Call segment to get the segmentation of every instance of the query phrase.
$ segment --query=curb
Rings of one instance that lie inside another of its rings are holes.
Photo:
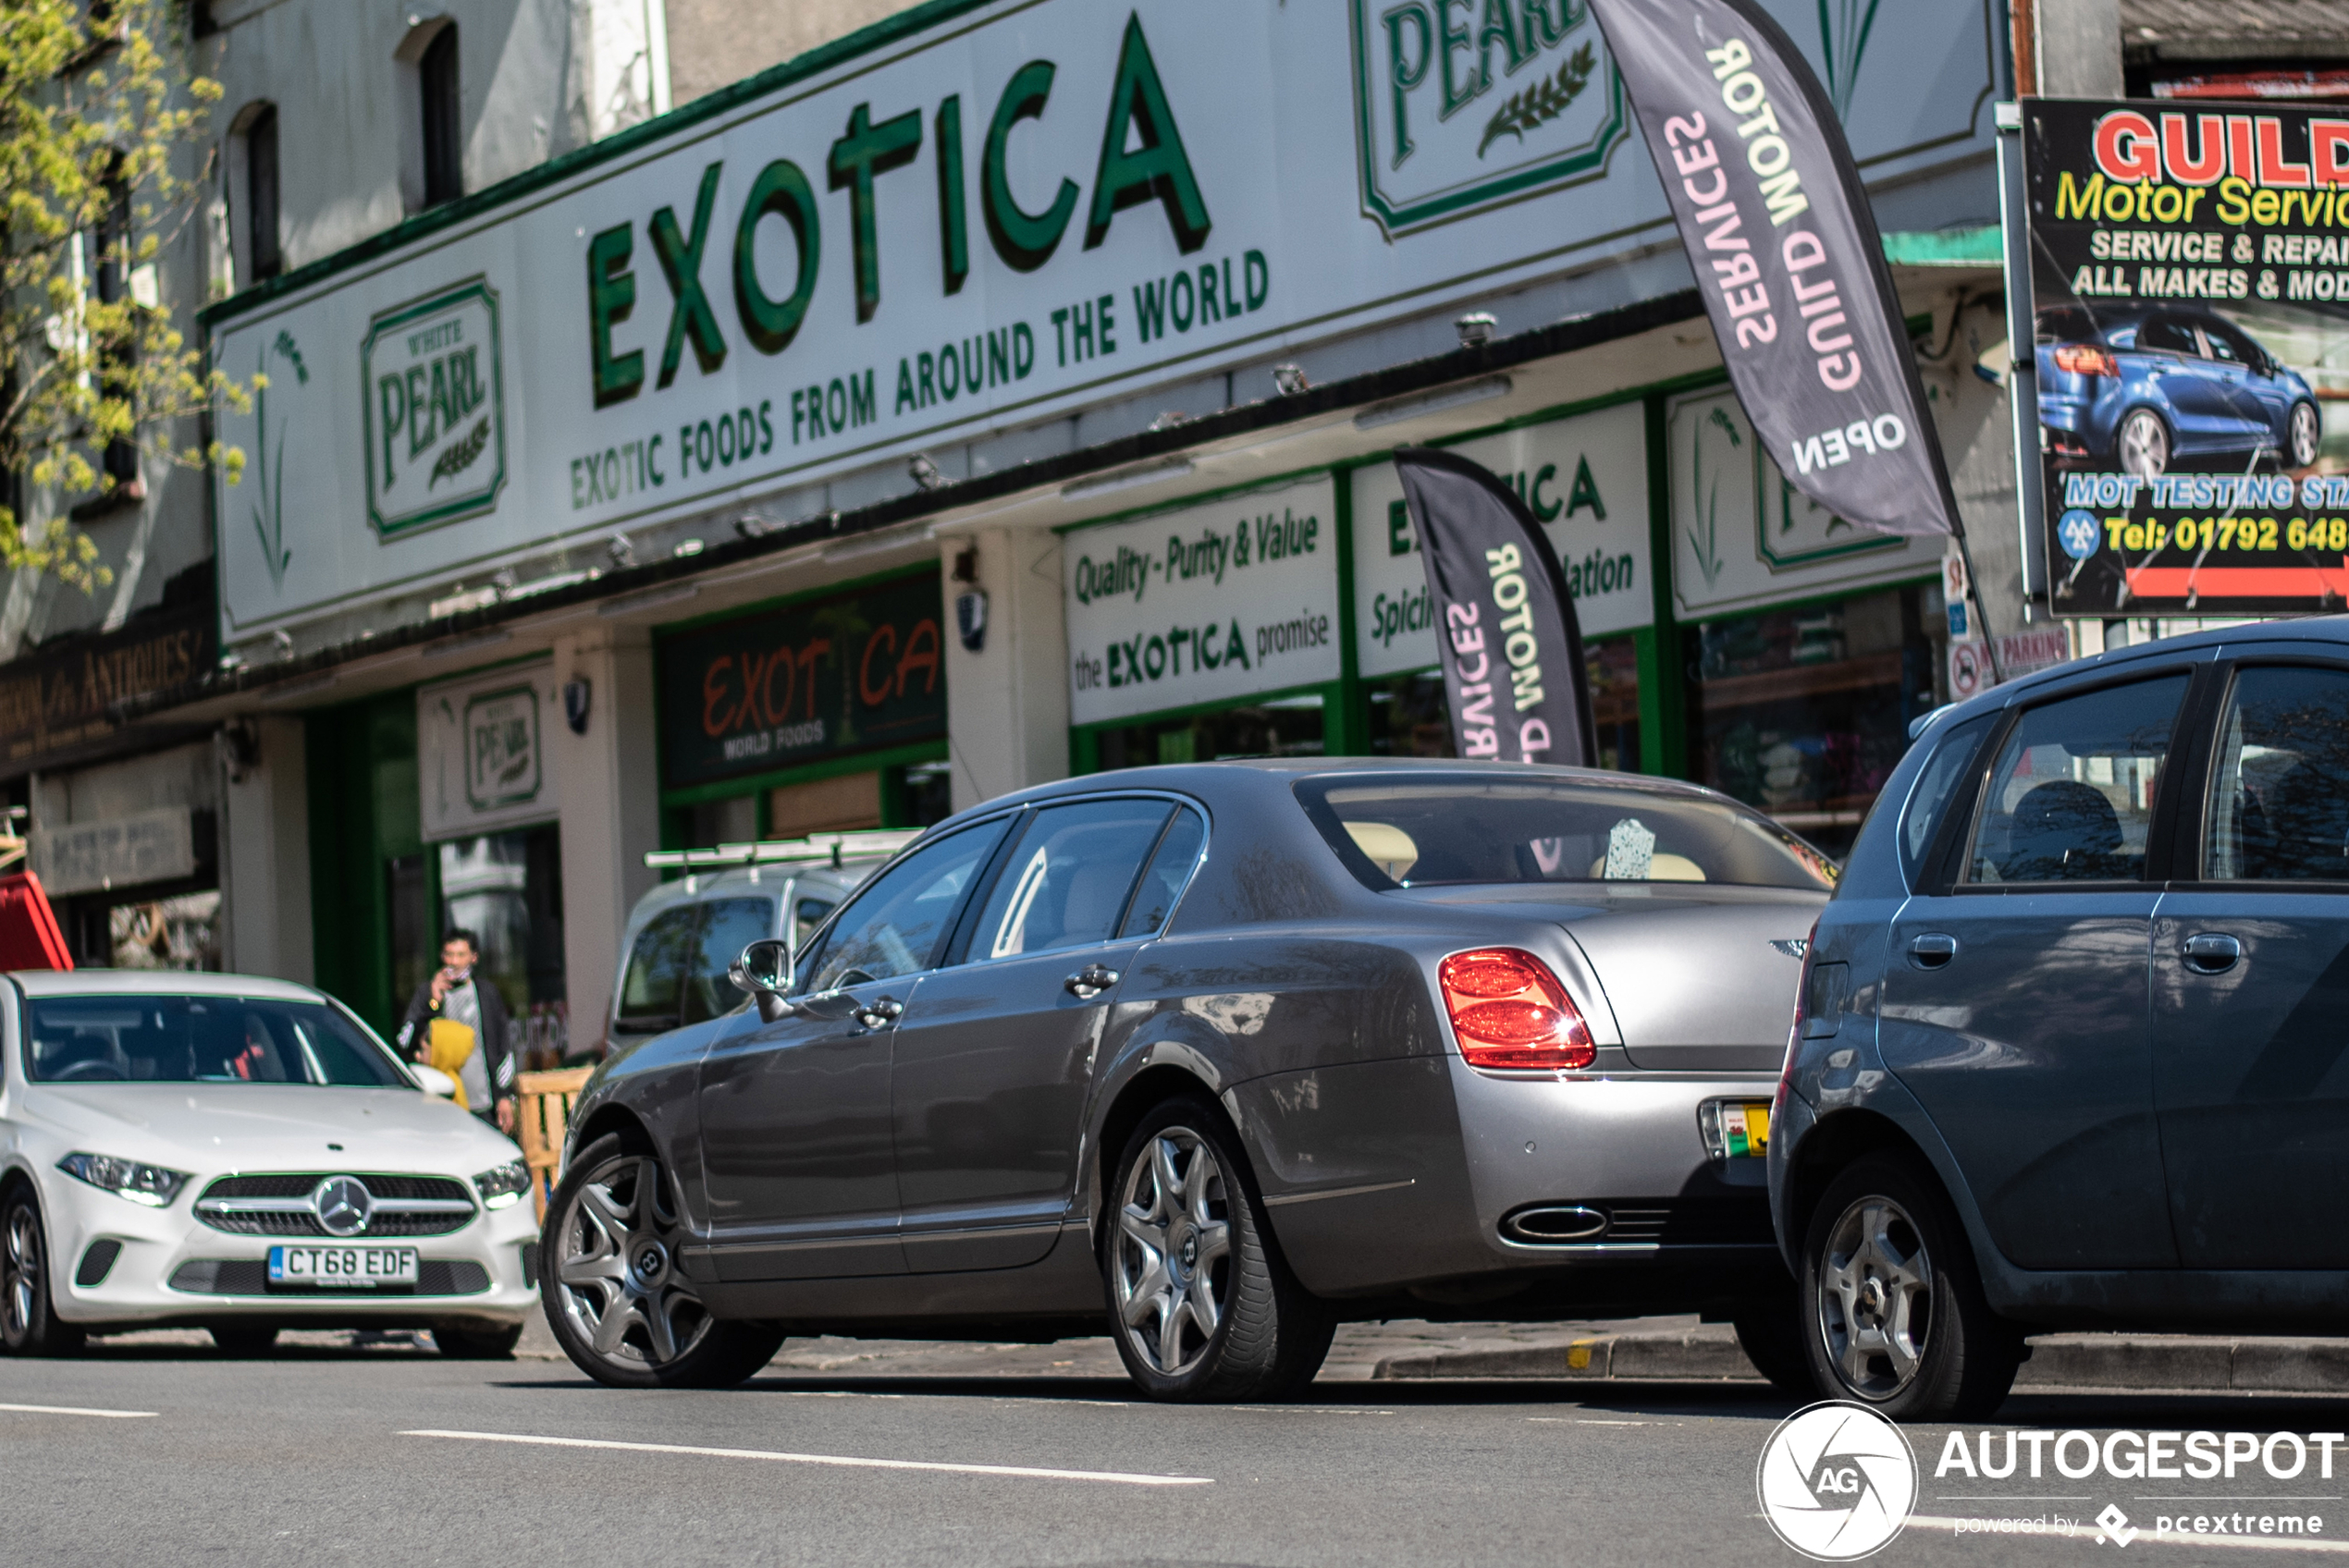
[[[2015,1383],[2018,1388],[2081,1388],[2331,1393],[2349,1391],[2349,1341],[2323,1339],[2244,1339],[2079,1334],[2038,1338]],[[1760,1382],[1760,1378],[1727,1327],[1673,1334],[1621,1334],[1531,1344],[1496,1344],[1384,1357],[1371,1371],[1373,1380],[1491,1378]]]

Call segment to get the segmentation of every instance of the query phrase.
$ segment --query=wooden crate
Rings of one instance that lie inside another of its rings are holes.
[[[542,1223],[556,1183],[560,1181],[561,1161],[570,1113],[594,1070],[590,1066],[559,1071],[519,1073],[517,1083],[519,1100],[517,1137],[531,1172],[535,1207]]]

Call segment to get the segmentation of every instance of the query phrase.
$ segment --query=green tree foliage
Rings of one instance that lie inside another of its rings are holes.
[[[159,255],[191,222],[212,163],[203,140],[204,117],[223,90],[192,70],[180,0],[0,0],[0,471],[21,474],[58,514],[38,521],[18,516],[0,496],[0,569],[38,569],[89,592],[109,581],[93,541],[69,520],[70,508],[117,483],[103,456],[117,442],[183,466],[217,462],[234,483],[243,460],[237,450],[173,446],[173,429],[221,399],[243,407],[244,390],[204,366],[201,349],[190,347],[154,285]]]

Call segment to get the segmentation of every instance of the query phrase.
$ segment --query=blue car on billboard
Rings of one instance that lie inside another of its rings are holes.
[[[2035,334],[2040,421],[2049,451],[2065,466],[2116,470],[2152,479],[2184,460],[2232,459],[2231,467],[2270,459],[2284,470],[2305,470],[2317,460],[2322,428],[2308,384],[2232,323],[2204,306],[2134,301],[2090,311],[2074,307],[2042,312]]]

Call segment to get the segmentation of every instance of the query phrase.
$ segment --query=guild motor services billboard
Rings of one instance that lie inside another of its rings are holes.
[[[2060,614],[2224,613],[2339,607],[2349,585],[2349,118],[2335,110],[2178,102],[2035,101],[2023,104],[2038,403],[2053,607]]]
[[[206,311],[214,362],[239,378],[269,377],[251,410],[219,409],[217,433],[251,459],[242,484],[218,491],[223,638],[228,643],[403,594],[421,615],[433,592],[511,568],[527,592],[565,545],[706,513],[849,472],[1294,353],[1303,345],[1643,253],[1670,237],[1670,217],[1595,24],[1575,0],[931,0],[860,34],[558,161]],[[1982,6],[1880,0],[1861,22],[1802,0],[1765,0],[1819,70],[1870,179],[1896,183],[1979,160],[1991,147],[1989,38]],[[1238,397],[1272,396],[1261,371]]]

